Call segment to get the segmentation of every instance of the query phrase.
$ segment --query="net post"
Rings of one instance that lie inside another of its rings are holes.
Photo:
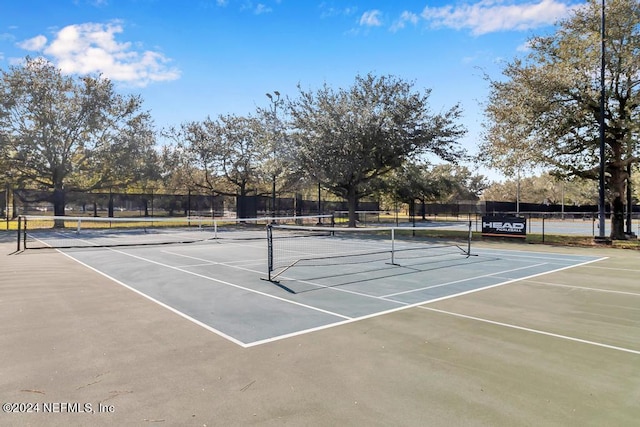
[[[335,213],[332,213],[331,216],[331,227],[332,229],[335,228]],[[334,236],[335,234],[333,230],[331,232],[331,236]]]
[[[17,229],[17,251],[19,252],[21,248],[21,231],[22,217],[20,216],[18,216]]]
[[[467,256],[470,256],[471,254],[471,243],[473,231],[472,230],[472,222],[473,221],[469,220],[468,225],[468,232],[467,251]]]
[[[216,239],[218,238],[217,234],[218,230],[218,220],[214,219],[213,221],[214,229],[214,239]]]
[[[76,232],[79,236],[81,229],[81,224],[82,220],[80,219],[77,220]]]
[[[268,254],[268,274],[267,276],[269,281],[272,281],[273,261],[273,237],[272,226],[271,224],[267,224],[267,232]]]

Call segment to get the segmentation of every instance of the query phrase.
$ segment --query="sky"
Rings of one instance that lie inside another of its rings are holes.
[[[460,103],[464,112],[462,122],[469,132],[460,143],[472,154],[476,154],[482,133],[483,106],[490,90],[484,76],[498,80],[505,63],[525,54],[530,36],[553,33],[555,23],[569,14],[585,0],[259,0],[0,0],[0,69],[7,71],[11,65],[20,65],[26,56],[46,58],[67,74],[83,75],[99,73],[114,82],[119,93],[141,96],[158,129],[227,114],[247,115],[255,113],[257,107],[270,107],[266,93],[277,91],[286,97],[296,98],[300,88],[306,91],[317,90],[324,84],[336,89],[352,87],[357,75],[392,75],[413,83],[416,91],[430,90],[430,107],[435,114]],[[502,176],[496,171],[480,167],[477,171],[492,180],[501,180]]]

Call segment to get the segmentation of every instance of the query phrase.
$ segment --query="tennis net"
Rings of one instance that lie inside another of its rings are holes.
[[[250,239],[265,239],[265,229],[268,224],[293,225],[301,226],[332,222],[332,215],[312,215],[310,216],[244,218],[220,218],[190,217],[176,218],[154,217],[118,218],[54,216],[23,216],[19,217],[18,238],[18,250],[25,249],[89,247],[105,247],[151,245],[190,243],[213,240],[217,241],[227,239],[235,240]]]
[[[268,258],[268,280],[274,282],[285,272],[295,266],[337,268],[332,266],[351,264],[362,264],[372,262],[383,262],[390,265],[405,266],[421,263],[426,259],[443,255],[452,254],[471,256],[472,225],[470,220],[464,240],[455,242],[445,242],[425,237],[430,229],[426,227],[386,227],[348,228],[317,226],[303,226],[270,224],[267,228]]]

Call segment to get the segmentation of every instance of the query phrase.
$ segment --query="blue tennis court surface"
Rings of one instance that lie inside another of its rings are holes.
[[[338,262],[321,265],[300,265],[285,271],[275,283],[263,280],[267,273],[267,253],[265,240],[215,241],[178,245],[113,248],[87,248],[62,250],[66,255],[178,314],[244,347],[248,347],[304,333],[468,293],[596,261],[601,258],[574,255],[498,250],[478,247],[472,249],[473,256],[468,257],[457,253],[442,254],[425,252],[422,256],[394,266],[383,260],[371,260],[364,262]]]

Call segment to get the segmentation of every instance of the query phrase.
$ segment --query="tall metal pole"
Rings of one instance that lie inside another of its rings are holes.
[[[516,215],[518,215],[519,217],[520,211],[520,169],[518,169],[517,174],[517,178],[516,197]]]
[[[600,115],[599,120],[600,136],[600,154],[599,183],[599,239],[605,239],[605,152],[605,67],[606,63],[605,56],[605,0],[602,0],[601,11],[601,67],[600,84],[601,88],[600,99]]]
[[[629,236],[633,236],[632,222],[633,208],[633,200],[631,176],[632,168],[630,162],[627,166],[627,174],[626,203],[627,207],[626,224],[626,232]]]
[[[277,157],[277,138],[276,134],[277,120],[277,107],[280,102],[280,94],[278,91],[274,91],[275,99],[271,93],[267,93],[266,95],[270,100],[272,105],[273,119],[273,139],[274,137],[273,146],[273,164],[274,172],[273,170],[272,191],[272,217],[276,217],[276,180],[277,176],[276,171],[275,164]]]
[[[318,198],[317,209],[319,217],[317,225],[322,225],[322,217],[321,219],[320,215],[322,215],[321,192],[321,184],[322,183],[318,182],[318,188],[317,186],[318,192]]]

